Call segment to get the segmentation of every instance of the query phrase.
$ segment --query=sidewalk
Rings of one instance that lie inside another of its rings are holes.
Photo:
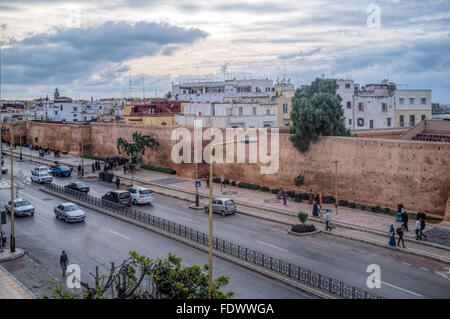
[[[0,264],[0,299],[32,299],[36,297],[24,286],[11,274],[3,267]],[[2,253],[0,253],[0,262],[17,258],[23,255],[25,253],[21,250],[17,248],[15,253],[10,253],[9,250],[6,250]]]
[[[312,223],[319,229],[324,229],[324,218],[311,217],[312,206],[304,202],[295,202],[289,199],[286,207],[281,200],[277,200],[274,194],[240,188],[226,185],[220,193],[220,184],[214,183],[213,188],[214,196],[229,197],[236,201],[239,214],[240,213],[289,225],[298,223],[297,212],[301,210],[309,214],[308,223]],[[338,214],[335,215],[335,205],[323,205],[323,208],[332,210],[332,225],[336,227],[331,233],[337,236],[343,237],[384,247],[388,247],[389,225],[393,223],[395,228],[401,224],[392,216],[353,209],[339,206]],[[194,181],[162,173],[142,169],[138,169],[134,175],[135,183],[150,185],[154,192],[193,202],[195,201],[195,192]],[[416,241],[414,231],[415,220],[410,220],[408,224],[409,231],[405,235],[406,249],[398,248],[402,251],[436,260],[450,263],[450,247],[430,242],[433,238],[429,233],[429,241]],[[209,190],[205,188],[206,183],[202,180],[202,185],[199,189],[200,201],[200,207],[207,203],[209,195]],[[450,231],[439,227],[435,224],[428,223],[425,234],[434,229],[440,231],[440,237],[450,237]],[[131,183],[131,173],[123,175],[123,169],[112,172],[121,178],[123,184]],[[58,160],[68,165],[72,163],[79,163],[81,159],[66,155]],[[88,168],[85,174],[86,178],[93,177],[98,178],[98,171],[93,175]],[[16,156],[17,148],[14,152]]]

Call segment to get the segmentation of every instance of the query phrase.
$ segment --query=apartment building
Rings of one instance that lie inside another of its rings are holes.
[[[395,121],[397,127],[412,127],[424,120],[431,119],[432,117],[432,109],[431,104],[432,94],[431,90],[425,89],[422,90],[408,89],[395,90]]]

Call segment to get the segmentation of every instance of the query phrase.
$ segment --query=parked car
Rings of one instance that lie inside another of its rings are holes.
[[[33,216],[35,211],[34,207],[33,207],[29,201],[21,198],[19,199],[14,200],[14,216],[22,216],[26,215]],[[11,213],[11,201],[5,203],[4,207],[8,213]]]
[[[51,176],[46,172],[42,172],[32,171],[31,181],[33,182],[42,183],[50,183],[53,181],[53,177]]]
[[[57,176],[64,177],[68,177],[71,175],[72,169],[66,166],[57,166],[52,170],[52,174]]]
[[[6,167],[2,166],[2,174],[6,174],[8,171],[8,169]]]
[[[77,205],[73,203],[69,202],[67,203],[63,203],[59,205],[54,208],[55,216],[58,219],[63,219],[67,222],[81,222],[85,220],[86,216],[85,212],[84,212],[80,209],[78,205]]]
[[[234,200],[227,198],[213,198],[212,203],[212,209],[213,213],[219,213],[223,216],[234,214],[236,213],[236,205],[234,201]],[[207,213],[209,213],[209,203],[208,203],[204,206],[206,214]]]
[[[110,161],[114,162],[114,161],[118,160],[119,165],[123,165],[128,163],[129,159],[123,157],[117,156],[109,156],[105,158],[105,161]]]
[[[118,191],[111,191],[102,196],[102,201],[109,201],[115,203],[124,205],[129,206],[131,205],[131,196],[130,192],[121,190],[116,190]]]
[[[90,189],[84,182],[72,182],[64,186],[66,190],[67,189],[78,191],[84,193],[88,193]]]
[[[138,186],[133,186],[128,188],[129,193],[130,191],[132,203],[136,205],[137,204],[149,204],[152,202],[152,198],[154,195],[151,191],[150,189]]]
[[[31,170],[32,175],[34,173],[32,172],[41,173],[46,173],[51,174],[52,170],[46,166],[39,166],[41,167],[36,167]]]

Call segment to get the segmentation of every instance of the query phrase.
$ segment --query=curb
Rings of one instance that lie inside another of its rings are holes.
[[[336,299],[336,297],[317,290],[309,286],[305,286],[286,277],[274,273],[255,265],[239,259],[219,251],[213,249],[213,255],[221,258],[261,274],[265,276],[284,283],[298,289],[303,292],[321,299]],[[161,229],[142,222],[140,222],[130,218],[112,213],[105,209],[100,208],[78,200],[70,198],[71,201],[83,206],[104,214],[127,222],[137,226],[142,227],[159,234],[165,236],[208,253],[208,247],[204,246]],[[67,198],[55,192],[54,192],[41,188],[39,190],[61,198],[67,199]]]
[[[0,263],[6,261],[13,260],[21,257],[25,255],[25,251],[19,248],[16,248],[16,251],[10,255],[6,257],[0,257]]]
[[[300,233],[294,232],[290,230],[288,230],[288,234],[298,236],[306,236],[316,234],[322,232],[322,231],[318,229],[312,232]]]
[[[24,291],[30,295],[31,299],[36,299],[36,296],[21,282],[13,275],[2,266],[0,264],[0,269],[9,277],[21,287]]]

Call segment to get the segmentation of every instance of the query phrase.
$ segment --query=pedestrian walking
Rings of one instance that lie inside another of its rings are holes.
[[[287,193],[283,190],[282,196],[283,200],[284,207],[285,205],[287,208]]]
[[[210,181],[208,178],[206,181],[206,189],[209,189],[210,187]]]
[[[408,215],[404,209],[403,204],[402,206],[402,219],[403,227],[404,231],[408,231]]]
[[[320,192],[318,193],[319,197],[319,205],[321,208],[322,204],[322,193]]]
[[[123,166],[123,172],[125,176],[126,173],[126,165]]]
[[[117,175],[116,180],[116,182],[115,182],[118,190],[120,187],[120,179]]]
[[[425,222],[424,218],[421,218],[420,221],[420,235],[421,237],[425,237],[425,240],[427,240],[427,237],[423,232],[425,228]]]
[[[314,200],[313,205],[312,215],[314,216],[318,216],[319,215],[318,212],[318,204],[316,200]]]
[[[326,214],[325,221],[326,219],[326,229],[324,230],[329,231],[327,230],[331,231],[332,229],[331,225],[330,227],[331,216],[331,212],[329,209]]]
[[[95,165],[96,164],[92,163],[92,173],[95,173]]]
[[[225,179],[223,174],[222,173],[221,182],[222,184],[225,189]]]
[[[62,269],[63,277],[65,277],[65,273],[67,268],[68,262],[68,257],[65,250],[63,250],[61,255],[60,258],[60,264]]]
[[[82,175],[81,174],[81,172],[82,168],[80,164],[79,163],[77,170],[78,168],[78,176]]]
[[[309,196],[308,204],[312,205],[314,200],[314,195],[312,191],[312,189],[310,189]]]
[[[399,236],[397,243],[397,246],[400,246],[400,241],[402,242],[403,248],[407,248],[405,246],[403,237],[404,233],[404,226],[402,225],[399,227],[398,227],[396,231],[398,236]]]
[[[389,245],[393,247],[397,246],[396,245],[395,237],[395,233],[393,224],[390,224],[390,231],[389,229],[390,236]]]
[[[420,240],[422,239],[421,232],[421,222],[419,218],[418,216],[415,224],[415,228],[416,240]]]
[[[2,154],[1,159],[1,164],[3,167],[4,163],[4,158]]]

